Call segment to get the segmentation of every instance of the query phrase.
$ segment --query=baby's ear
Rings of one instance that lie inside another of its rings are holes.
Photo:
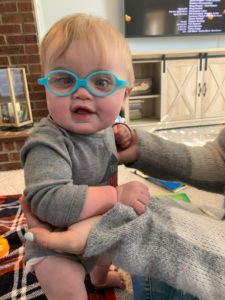
[[[124,101],[128,98],[132,91],[133,87],[127,87],[125,91]]]

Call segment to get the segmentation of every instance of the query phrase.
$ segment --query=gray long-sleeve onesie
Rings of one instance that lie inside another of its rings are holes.
[[[69,132],[59,126],[49,117],[42,120],[33,130],[31,135],[26,142],[21,152],[21,159],[24,166],[25,182],[25,189],[24,194],[28,203],[30,204],[32,212],[43,221],[57,227],[63,228],[77,222],[83,207],[86,197],[88,186],[95,186],[112,185],[116,183],[117,169],[117,154],[112,127],[97,133],[84,135]],[[45,251],[28,242],[26,249],[26,260],[32,257],[37,257],[47,255],[54,255],[51,251]]]

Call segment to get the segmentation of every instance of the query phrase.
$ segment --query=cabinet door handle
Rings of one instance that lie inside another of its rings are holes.
[[[206,96],[207,88],[206,83],[204,81],[203,88],[203,96],[205,97]]]
[[[201,83],[198,83],[198,97],[200,97],[201,93]]]

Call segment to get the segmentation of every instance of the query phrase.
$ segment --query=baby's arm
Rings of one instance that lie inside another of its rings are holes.
[[[150,196],[147,185],[138,181],[132,181],[122,185],[115,187],[108,186],[103,189],[101,189],[105,187],[89,187],[88,190],[86,199],[80,216],[80,220],[86,219],[96,215],[102,214],[106,212],[116,204],[117,201],[131,207],[135,210],[137,214],[142,214],[145,210],[145,206],[150,204]]]
[[[26,156],[26,162],[24,168],[26,183],[25,195],[26,199],[31,206],[32,212],[36,215],[43,221],[57,227],[67,227],[80,220],[105,213],[119,202],[132,206],[138,213],[144,211],[144,206],[146,203],[146,193],[142,196],[143,184],[134,182],[116,188],[112,186],[99,186],[75,185],[72,180],[72,172],[69,154],[59,155],[61,152],[66,153],[60,146],[58,151],[51,149],[53,148],[42,146],[33,147]],[[130,193],[130,186],[135,186],[135,196]],[[130,204],[128,202],[129,198],[129,194],[131,194]],[[126,193],[121,193],[121,190],[128,192]],[[140,203],[142,208],[140,209]]]

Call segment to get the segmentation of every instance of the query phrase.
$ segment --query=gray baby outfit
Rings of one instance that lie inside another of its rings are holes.
[[[72,224],[77,222],[83,207],[86,197],[88,186],[95,186],[116,185],[117,171],[117,153],[112,128],[108,128],[104,131],[92,134],[78,134],[70,132],[59,126],[49,117],[42,120],[32,131],[31,135],[26,142],[21,152],[21,159],[24,167],[25,181],[25,189],[24,193],[27,202],[30,206],[33,213],[41,220],[59,228],[66,228]],[[54,252],[42,249],[32,243],[27,243],[26,248],[26,260],[35,257],[50,255],[57,255]],[[85,262],[79,257],[88,271],[92,266],[91,261]],[[75,255],[67,255],[72,259],[78,260]]]

